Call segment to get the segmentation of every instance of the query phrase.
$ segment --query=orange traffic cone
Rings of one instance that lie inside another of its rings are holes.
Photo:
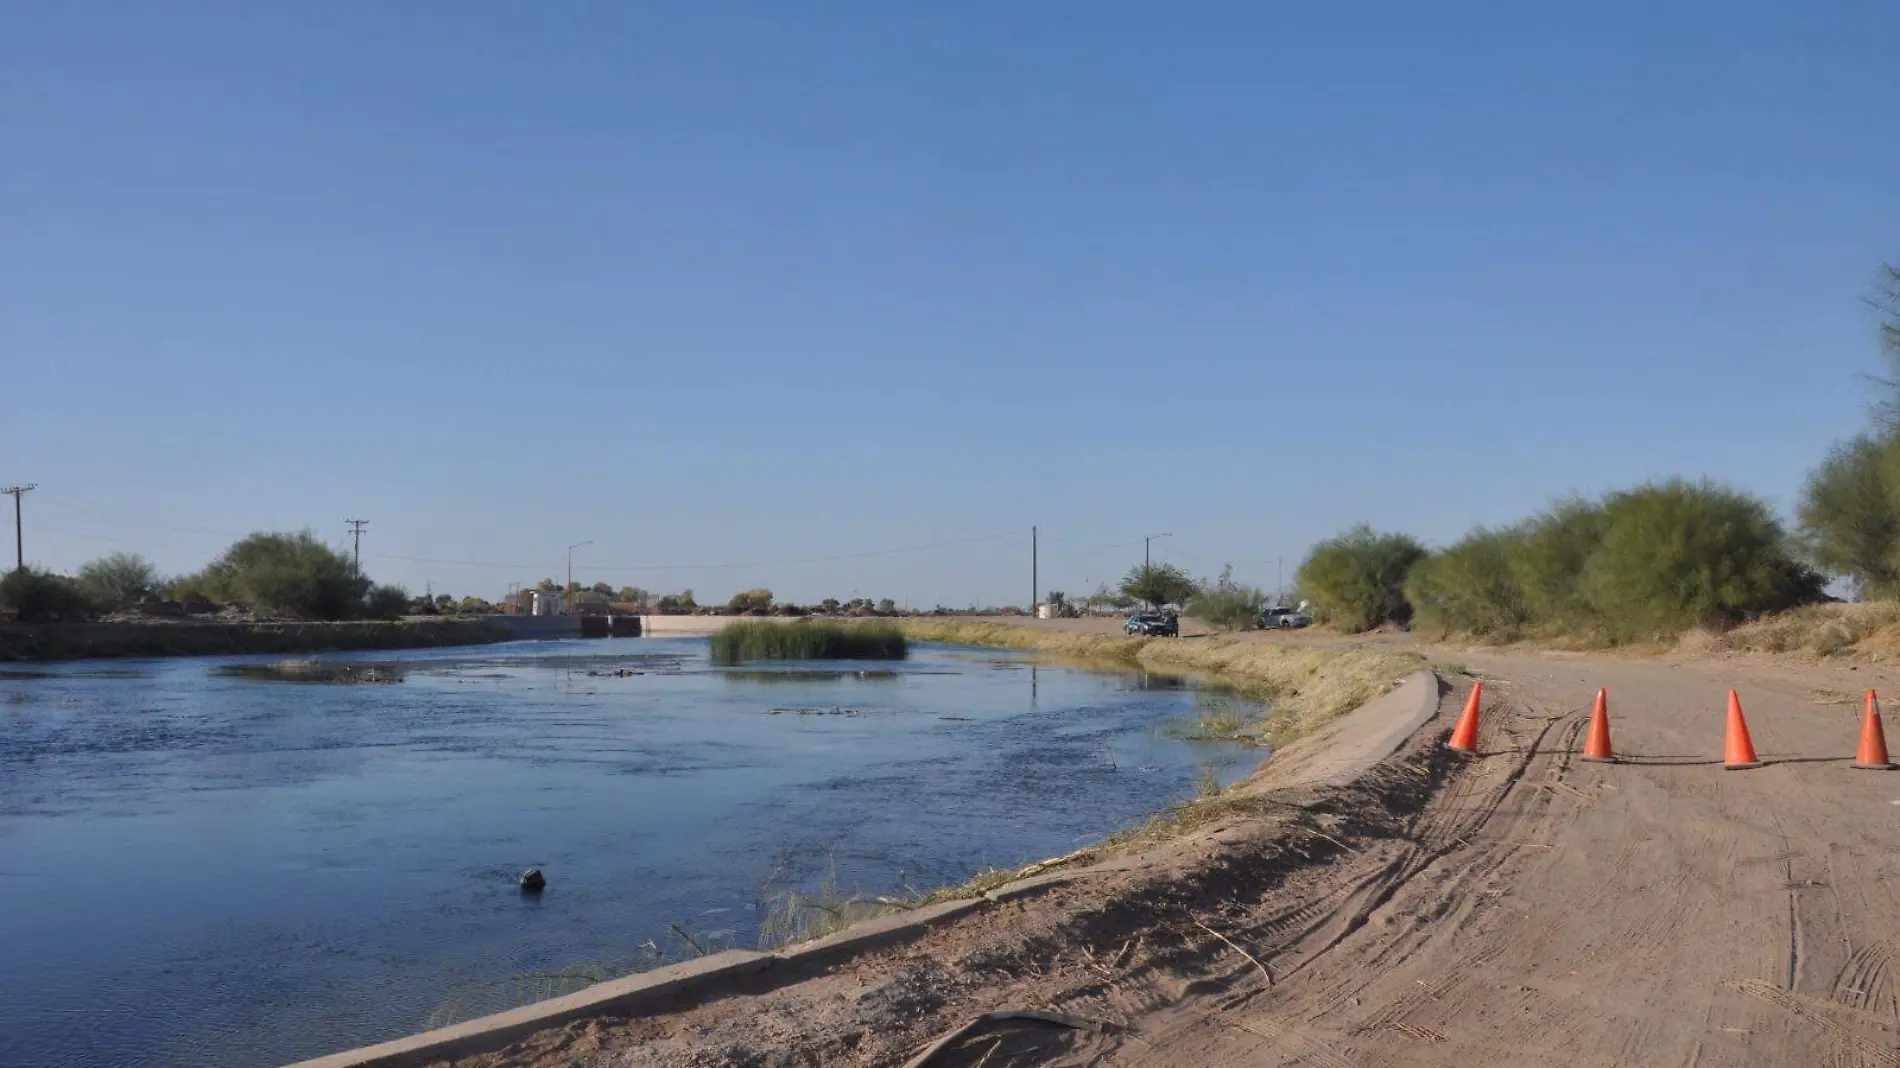
[[[1478,680],[1474,684],[1465,707],[1447,744],[1450,750],[1465,753],[1475,753],[1477,748],[1479,725],[1479,713],[1482,697],[1482,682]]]
[[[1852,768],[1870,770],[1891,770],[1894,766],[1890,761],[1878,708],[1876,693],[1870,688],[1866,695],[1865,712],[1857,756]]]
[[[1763,763],[1758,760],[1743,715],[1737,692],[1730,689],[1727,710],[1727,726],[1724,765],[1727,770],[1742,770],[1761,767]]]
[[[1582,757],[1584,761],[1605,762],[1615,762],[1616,758],[1612,751],[1607,710],[1607,690],[1600,688],[1596,698]]]

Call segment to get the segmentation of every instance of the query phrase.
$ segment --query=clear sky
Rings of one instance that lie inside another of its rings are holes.
[[[714,596],[761,584],[792,598],[887,596],[919,606],[1026,600],[1029,526],[1044,529],[1043,586],[1078,592],[1139,560],[1141,535],[1169,531],[1155,552],[1206,575],[1225,561],[1270,588],[1315,539],[1361,519],[1441,543],[1548,503],[1672,474],[1727,480],[1790,512],[1805,471],[1863,420],[1877,353],[1867,295],[1879,263],[1900,261],[1900,5],[1889,1],[1637,4],[617,3],[3,3],[0,35],[0,482],[38,482],[26,499],[28,559],[66,570],[109,550],[140,549],[170,571],[194,570],[238,533],[307,527],[341,544],[346,516],[369,518],[364,564],[377,578],[462,594],[558,574],[566,544],[581,541],[575,577]]]

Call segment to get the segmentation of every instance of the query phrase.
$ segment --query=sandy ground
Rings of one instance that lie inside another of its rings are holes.
[[[1349,788],[1276,791],[1271,768],[1249,788],[1273,799],[1272,811],[1219,822],[1111,873],[981,913],[918,942],[787,988],[742,993],[656,1019],[578,1023],[474,1062],[479,1067],[902,1065],[934,1037],[984,1012],[1022,1008],[1062,1013],[1098,1031],[1016,1020],[980,1026],[929,1061],[931,1068],[1046,1065],[1205,1068],[1299,1064],[1325,1066],[1584,1065],[1589,1066],[1900,1065],[1900,938],[1887,925],[1900,907],[1900,774],[1851,770],[1862,689],[1900,686],[1891,670],[1744,658],[1647,660],[1600,656],[1460,651],[1436,654],[1449,680],[1439,718],[1399,754]],[[1479,757],[1453,758],[1438,745],[1464,695],[1460,666],[1486,679],[1487,706]],[[1765,768],[1732,772],[1721,768],[1723,699],[1739,688]],[[1619,765],[1587,764],[1575,758],[1596,687],[1607,685]]]

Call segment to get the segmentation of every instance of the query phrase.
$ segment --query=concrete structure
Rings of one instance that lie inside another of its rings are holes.
[[[533,607],[532,614],[538,617],[563,615],[564,603],[564,595],[559,591],[535,590],[533,594]]]

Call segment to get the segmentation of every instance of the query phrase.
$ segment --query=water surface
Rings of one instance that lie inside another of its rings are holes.
[[[1197,690],[1179,679],[1036,666],[1017,655],[924,645],[907,662],[710,668],[704,638],[519,644],[405,654],[407,681],[392,685],[295,684],[225,676],[216,669],[269,657],[62,664],[0,678],[0,1066],[182,1065],[259,1068],[375,1041],[572,987],[521,977],[629,972],[706,949],[756,946],[761,918],[777,896],[835,878],[842,890],[896,896],[960,882],[988,866],[1011,866],[1076,849],[1193,792],[1205,768],[1229,782],[1257,764],[1261,751],[1180,741],[1168,727],[1196,714]],[[547,892],[524,897],[514,880],[529,865],[548,873]]]

